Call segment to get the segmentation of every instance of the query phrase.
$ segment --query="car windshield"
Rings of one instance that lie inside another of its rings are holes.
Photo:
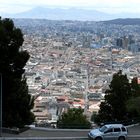
[[[106,132],[104,131],[108,128],[106,126],[102,126],[99,130],[102,132]]]

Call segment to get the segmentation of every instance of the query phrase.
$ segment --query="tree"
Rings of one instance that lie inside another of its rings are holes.
[[[78,109],[74,108],[73,109],[69,109],[68,112],[64,112],[62,115],[61,117],[60,115],[58,122],[57,121],[57,126],[60,128],[82,128],[80,129],[85,128],[90,128],[91,125],[89,121],[87,120],[85,115],[83,115],[83,111],[84,113],[83,109],[79,108]]]
[[[138,97],[134,97],[130,98],[127,102],[127,110],[130,112],[132,112],[134,117],[140,117],[140,96]],[[135,116],[136,115],[138,116]]]
[[[126,106],[128,111],[131,112],[132,116],[135,117],[140,117],[140,108],[139,110],[140,104],[140,84],[139,86],[137,78],[133,78],[132,82],[131,83],[131,89],[132,95],[128,101],[126,102]]]
[[[98,114],[95,115],[93,112],[92,116],[93,117],[92,120],[93,121],[99,125],[104,122],[109,122],[113,120],[112,115],[112,109],[108,103],[106,102],[101,102],[100,106],[100,110],[99,110]]]
[[[131,85],[131,89],[132,97],[136,97],[140,96],[140,85],[138,83],[138,78],[136,77],[135,76],[132,80]]]
[[[6,127],[23,127],[24,125],[32,123],[34,121],[34,117],[32,113],[31,114],[31,110],[33,106],[33,99],[31,99],[31,97],[28,93],[28,88],[24,74],[25,71],[24,68],[30,56],[29,55],[27,51],[23,51],[21,48],[22,45],[24,40],[23,35],[20,29],[15,27],[13,21],[9,19],[1,19],[0,17],[0,72],[2,76],[2,105],[2,109],[3,126]]]
[[[121,71],[119,71],[119,72],[113,75],[113,78],[109,86],[109,88],[110,89],[106,90],[106,94],[105,97],[104,102],[101,103],[99,112],[97,116],[97,120],[98,122],[115,121],[119,121],[128,119],[128,114],[126,106],[126,102],[131,96],[131,86],[128,79],[126,75],[123,75]]]

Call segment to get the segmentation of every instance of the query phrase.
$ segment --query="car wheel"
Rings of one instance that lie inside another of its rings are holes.
[[[123,137],[119,137],[119,139],[117,140],[125,140],[125,138]]]
[[[102,140],[102,138],[100,137],[98,137],[94,140]]]

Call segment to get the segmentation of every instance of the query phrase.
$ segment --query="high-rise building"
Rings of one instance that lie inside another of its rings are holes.
[[[116,41],[117,48],[118,47],[122,47],[123,46],[123,42],[122,38],[118,38]]]

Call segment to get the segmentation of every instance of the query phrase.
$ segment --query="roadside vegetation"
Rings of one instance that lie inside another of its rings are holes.
[[[78,108],[72,108],[74,109],[69,109],[68,111],[63,113],[62,116],[59,117],[59,119],[57,123],[57,127],[59,128],[63,128],[76,129],[86,129],[91,127],[91,125],[89,121],[87,119],[85,115],[83,115],[84,110],[80,108],[76,109]]]
[[[140,102],[140,86],[138,83],[138,82],[137,78],[132,78],[134,79],[130,83],[127,77],[127,75],[123,75],[121,70],[119,72],[113,75],[113,78],[109,86],[109,89],[107,90],[106,91],[105,97],[103,102],[101,102],[100,107],[98,114],[97,114],[94,112],[92,116],[91,120],[98,124],[110,122],[116,122],[125,123],[126,125],[132,121],[133,124],[134,121],[139,121],[140,115],[140,108],[139,110]]]
[[[22,49],[21,47],[23,43],[24,39],[23,40],[23,35],[20,29],[15,27],[13,21],[10,19],[1,19],[0,17],[0,70],[1,82],[2,102],[2,126],[5,127],[11,128],[16,127],[20,128],[32,123],[34,120],[34,116],[31,110],[33,107],[33,100],[29,94],[28,93],[28,87],[26,81],[26,76],[25,78],[24,71],[25,73],[24,67],[30,56],[28,52],[23,50]]]

